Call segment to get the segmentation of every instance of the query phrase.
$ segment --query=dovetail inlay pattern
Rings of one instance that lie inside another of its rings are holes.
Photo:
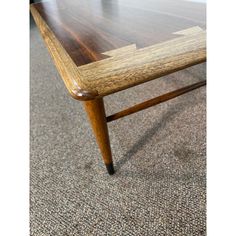
[[[188,67],[206,61],[206,33],[201,19],[197,19],[200,24],[196,25],[196,19],[191,21],[189,17],[176,12],[168,17],[160,13],[162,6],[161,2],[151,0],[146,3],[138,0],[135,7],[130,6],[129,1],[109,1],[103,2],[95,0],[86,1],[82,0],[77,1],[73,0],[63,0],[59,1],[49,1],[31,5],[31,12],[39,28],[50,53],[61,76],[68,90],[73,97],[80,100],[88,100],[98,97],[102,97],[113,93]],[[180,17],[175,16],[178,13]]]

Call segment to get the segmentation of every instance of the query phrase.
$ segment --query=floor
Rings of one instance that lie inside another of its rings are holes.
[[[31,44],[30,89],[31,93],[30,104],[31,113],[30,122],[31,129],[30,134],[30,200],[31,236],[112,235],[130,235],[191,236],[206,235],[206,104],[206,87],[201,88],[162,104],[156,106],[109,124],[109,130],[116,174],[110,177],[106,171],[81,102],[72,99],[68,94],[62,81],[55,68],[36,27],[32,21],[30,34]],[[206,75],[206,65],[202,64],[193,67],[116,94],[105,98],[105,104],[108,115],[127,107],[172,90],[205,79]]]

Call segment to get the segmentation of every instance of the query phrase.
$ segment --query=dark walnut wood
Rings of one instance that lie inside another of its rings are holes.
[[[205,5],[185,1],[163,0],[80,0],[51,0],[31,5],[31,11],[64,82],[71,95],[75,98],[81,100],[89,100],[97,97],[101,97],[162,76],[205,61],[206,57],[205,38]]]
[[[52,30],[55,35],[77,66],[79,66],[106,58],[102,53],[136,43],[137,49],[142,48],[171,39],[175,37],[172,33],[178,31],[198,25],[204,27],[204,16],[198,16],[199,12],[204,13],[204,5],[200,4],[195,4],[193,8],[193,3],[180,1],[170,1],[150,0],[146,1],[140,0],[125,0],[121,1],[113,0],[67,0],[53,1],[51,0],[34,5],[47,24]]]

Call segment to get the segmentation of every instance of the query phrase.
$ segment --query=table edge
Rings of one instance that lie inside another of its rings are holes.
[[[30,4],[30,10],[36,24],[40,32],[44,42],[50,54],[53,59],[53,63],[54,63],[66,87],[70,94],[74,99],[83,101],[95,99],[98,95],[98,91],[88,88],[88,86],[83,84],[82,79],[82,75],[79,73],[78,68],[64,48],[58,40],[52,31],[41,16],[40,14],[34,6],[34,5],[38,3]]]
[[[127,76],[127,74],[123,59],[118,60],[116,55],[110,58],[80,66],[77,66],[61,44],[40,14],[34,6],[36,4],[31,4],[30,9],[34,19],[39,29],[50,54],[51,54],[54,63],[66,87],[72,97],[78,100],[84,101],[106,96],[113,93],[144,83],[186,68],[206,61],[206,48],[201,46],[198,50],[186,52],[186,56],[193,58],[191,62],[186,60],[183,64],[179,63],[177,68],[173,66],[168,68],[169,70],[165,71],[163,70],[155,71],[156,67],[160,66],[159,59],[154,56],[156,55],[149,55],[149,49],[160,45],[153,45],[149,47],[134,51],[137,54],[141,52],[149,61],[143,67],[140,63],[140,60],[136,65],[132,65],[132,73]],[[119,66],[118,77],[111,66],[109,66],[111,61],[113,61]],[[97,65],[102,65],[106,65],[107,73],[103,72],[99,74],[99,70]],[[182,55],[178,54],[175,56],[176,60],[180,60],[184,58],[185,54]],[[132,57],[129,61],[128,65],[130,66],[132,61],[136,58]],[[112,50],[114,55],[114,51],[122,51],[123,48]],[[130,45],[131,50],[134,50],[134,46]],[[155,48],[154,53],[159,52]],[[145,67],[145,73],[141,70]],[[99,78],[102,85],[99,84]],[[106,52],[102,54],[110,54]],[[92,79],[96,76],[96,80]],[[179,32],[186,32],[184,30]],[[170,64],[172,62],[166,61]],[[162,61],[166,62],[163,58]],[[138,65],[140,68],[135,67]],[[119,65],[123,64],[122,67]]]

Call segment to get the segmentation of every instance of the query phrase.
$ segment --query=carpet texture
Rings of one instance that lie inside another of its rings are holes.
[[[112,176],[108,175],[104,166],[82,103],[71,98],[57,72],[36,27],[32,21],[30,34],[31,40],[30,92],[31,125],[30,138],[31,142],[30,149],[30,218],[31,236],[38,236],[117,235],[197,236],[206,234],[206,132],[205,128],[206,110],[206,87],[201,88],[167,102],[108,124],[116,174]],[[186,85],[205,79],[206,73],[205,63],[182,71],[115,94],[105,98],[105,106],[108,115],[127,107]]]

